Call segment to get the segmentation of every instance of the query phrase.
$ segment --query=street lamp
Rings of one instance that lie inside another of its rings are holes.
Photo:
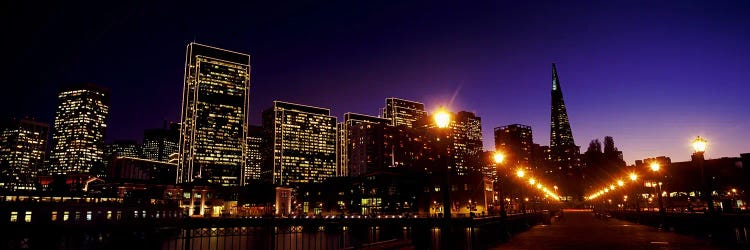
[[[505,218],[507,215],[505,205],[504,184],[504,180],[501,179],[501,175],[498,175],[498,179],[500,183],[500,201],[501,211],[500,209],[501,218]],[[499,152],[495,152],[493,155],[493,159],[495,163],[496,167],[498,167],[504,162],[505,156],[503,153]],[[498,172],[500,172],[499,169]]]
[[[712,194],[712,190],[710,182],[706,178],[704,162],[705,161],[704,154],[708,144],[706,140],[699,136],[693,140],[692,145],[694,152],[692,156],[692,161],[700,168],[703,187],[703,196],[707,203],[708,211],[710,215],[714,215],[714,207]]]
[[[520,169],[516,171],[516,174],[519,178],[523,178],[525,175],[525,171],[524,171]]]
[[[658,190],[657,195],[659,210],[660,215],[665,213],[662,195],[662,191],[661,186],[662,186],[662,182],[657,180]],[[655,173],[655,176],[658,176],[658,172],[660,171],[660,164],[656,162],[651,162],[650,167],[651,171]],[[653,182],[652,185],[654,184]]]
[[[639,212],[639,202],[640,194],[638,193],[639,191],[638,189],[642,187],[642,185],[635,185],[634,189],[633,187],[633,192],[635,195],[633,201],[634,199],[635,204],[635,208],[636,212]],[[635,172],[631,172],[629,175],[630,180],[634,182],[637,182],[638,178],[638,176]]]
[[[448,158],[447,154],[443,156],[443,151],[447,151],[447,142],[441,140],[444,131],[448,127],[450,123],[451,117],[450,113],[442,107],[440,107],[433,116],[434,121],[439,131],[438,136],[439,151],[438,154],[441,159],[441,163],[445,166],[445,171],[444,198],[443,207],[445,220],[449,221],[451,217],[451,213],[450,190],[451,187],[450,182],[450,172],[447,159]]]

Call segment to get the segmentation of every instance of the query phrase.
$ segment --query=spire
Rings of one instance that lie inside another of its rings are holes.
[[[555,64],[553,62],[552,67],[552,95],[551,130],[550,147],[552,148],[574,146],[574,142],[568,116],[563,97]]]
[[[561,91],[558,75],[555,63],[552,63],[552,90],[555,91]]]

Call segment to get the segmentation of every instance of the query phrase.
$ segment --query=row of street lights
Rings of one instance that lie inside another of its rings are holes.
[[[525,181],[529,183],[533,187],[534,187],[539,191],[545,194],[545,197],[551,197],[554,199],[559,201],[561,199],[557,192],[558,187],[553,185],[554,191],[550,189],[545,185],[536,179],[529,175]],[[500,189],[501,199],[500,197],[501,205],[501,216],[506,216],[505,202],[503,182],[504,180],[500,179],[500,183],[501,187]],[[493,155],[493,159],[495,166],[499,168],[505,159],[505,155],[501,152],[497,151]],[[516,176],[522,180],[527,176],[526,172],[522,169],[518,169],[516,172]]]
[[[710,213],[713,214],[713,205],[710,187],[707,185],[705,177],[705,171],[703,162],[704,160],[704,153],[707,146],[707,141],[699,136],[693,140],[692,146],[695,151],[693,155],[693,161],[697,163],[701,171],[701,177],[704,188],[703,193]],[[622,188],[625,183],[619,178],[615,183],[605,187],[594,193],[586,197],[587,200],[594,200],[612,192],[617,188]],[[657,199],[660,213],[664,214],[665,212],[662,192],[662,182],[656,181],[650,184],[656,189],[658,186]],[[660,172],[661,168],[660,164],[656,162],[651,162],[649,168],[655,175]],[[637,180],[639,176],[636,172],[631,172],[628,176],[632,182],[638,184]],[[638,205],[637,195],[636,198],[636,205]]]

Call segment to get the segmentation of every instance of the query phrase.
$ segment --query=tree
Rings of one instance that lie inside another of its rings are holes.
[[[604,139],[604,150],[603,155],[605,163],[608,167],[613,170],[621,168],[625,166],[625,162],[622,158],[622,152],[618,150],[615,146],[613,137],[607,135]]]

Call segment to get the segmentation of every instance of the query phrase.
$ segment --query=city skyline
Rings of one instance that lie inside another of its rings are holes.
[[[512,48],[520,49],[519,54],[533,49],[514,44],[524,38],[536,43],[548,36],[536,34],[536,38],[521,31],[518,38],[491,49],[487,43],[503,40],[497,37],[508,32],[502,27],[478,25],[479,21],[490,18],[487,10],[468,22],[480,28],[463,32],[451,29],[427,40],[428,49],[410,51],[411,45],[376,47],[385,52],[385,56],[374,56],[351,46],[325,47],[296,61],[290,57],[301,50],[286,51],[269,43],[283,39],[274,37],[260,41],[241,36],[238,42],[222,40],[228,33],[224,31],[211,32],[200,28],[163,35],[143,51],[162,56],[149,57],[158,67],[147,63],[127,66],[128,71],[155,74],[154,78],[139,78],[142,83],[127,82],[135,86],[156,85],[147,95],[115,78],[122,72],[90,67],[96,57],[111,55],[106,44],[133,32],[127,27],[140,27],[142,20],[123,17],[123,21],[109,30],[90,48],[77,47],[78,55],[64,54],[52,59],[65,61],[78,56],[80,61],[65,66],[59,76],[50,73],[60,69],[46,68],[27,85],[40,89],[30,94],[27,86],[18,86],[20,93],[4,94],[1,99],[19,101],[17,96],[35,100],[32,106],[25,100],[2,113],[6,118],[31,116],[51,125],[55,107],[51,95],[65,82],[92,82],[112,89],[111,113],[106,141],[140,139],[143,130],[157,127],[165,119],[178,122],[182,63],[173,59],[174,51],[181,51],[187,41],[192,40],[255,55],[250,110],[250,124],[260,124],[260,111],[269,106],[274,99],[330,108],[333,115],[340,119],[348,111],[376,116],[384,98],[395,97],[422,102],[429,112],[447,103],[452,111],[467,110],[483,117],[483,139],[488,142],[493,127],[514,123],[528,124],[535,130],[533,142],[544,145],[549,135],[545,130],[549,121],[549,63],[556,62],[565,82],[564,93],[574,135],[580,146],[593,139],[612,135],[629,165],[638,159],[664,155],[676,160],[688,160],[690,155],[689,141],[698,134],[709,139],[708,158],[731,157],[746,151],[748,122],[746,105],[742,105],[742,95],[748,91],[741,74],[747,63],[740,59],[746,48],[738,48],[748,37],[734,34],[749,21],[739,15],[741,9],[715,5],[705,14],[691,20],[683,19],[704,6],[660,6],[643,14],[648,18],[628,25],[622,14],[636,12],[625,4],[591,7],[571,5],[572,10],[584,8],[591,18],[603,21],[601,26],[588,27],[600,31],[609,23],[621,28],[589,44],[577,45],[573,42],[589,36],[575,28],[576,19],[565,21],[550,36],[565,34],[560,41],[546,42],[539,45],[560,45],[541,52],[509,56],[519,61],[512,64],[503,56]],[[399,33],[424,26],[432,29],[439,27],[418,22],[397,10],[388,10],[411,23],[391,33],[399,42],[412,37]],[[525,6],[512,20],[535,20],[530,13],[550,11],[543,6]],[[338,57],[345,63],[360,62],[342,54],[353,51],[364,58],[360,64],[333,71],[339,65],[331,61]],[[428,52],[452,47],[444,57],[451,63],[426,62],[417,59],[437,59]],[[677,45],[676,41],[714,33],[715,40]],[[478,36],[474,33],[495,27],[499,34],[476,42],[467,41]],[[647,28],[645,36],[629,38],[627,31],[651,23],[662,24]],[[444,13],[445,6],[436,6],[417,16],[427,18]],[[149,20],[162,6],[144,6],[143,20]],[[44,49],[44,43],[24,47],[31,58]],[[452,34],[473,35],[449,45],[443,39]],[[332,39],[331,31],[318,21],[310,26]],[[289,16],[282,11],[262,18],[273,21]],[[660,30],[674,38],[653,43]],[[346,15],[371,31],[378,26]],[[614,15],[609,19],[592,14],[595,8]],[[137,92],[144,103],[124,102]],[[320,57],[322,66],[306,67],[314,57]],[[291,86],[305,86],[300,91],[284,92],[279,90]],[[416,4],[403,6],[404,11],[427,7]],[[355,39],[357,33],[350,32],[337,38]],[[463,14],[448,15],[448,21],[463,18]],[[321,54],[337,49],[344,51],[327,56]],[[680,20],[689,22],[691,28],[679,26]],[[368,6],[353,11],[371,13]],[[534,22],[521,27],[525,30],[536,27]],[[676,14],[672,19],[663,16],[671,10]],[[288,44],[296,44],[294,37],[286,37]],[[396,60],[392,58],[397,51],[405,52]],[[711,67],[714,61],[726,62],[721,66]],[[616,42],[619,38],[634,42],[626,44]],[[325,44],[320,40],[314,40],[311,46]],[[297,26],[304,18],[290,20]],[[713,17],[711,13],[723,13],[722,18]],[[325,12],[325,8],[312,6],[314,10]],[[483,148],[490,149],[495,146],[486,142]],[[554,13],[541,21],[560,16]],[[310,11],[300,10],[304,15],[313,15]],[[270,58],[276,52],[281,59]],[[468,8],[460,5],[458,13]],[[134,117],[143,117],[131,123]],[[368,71],[361,68],[375,67]]]

